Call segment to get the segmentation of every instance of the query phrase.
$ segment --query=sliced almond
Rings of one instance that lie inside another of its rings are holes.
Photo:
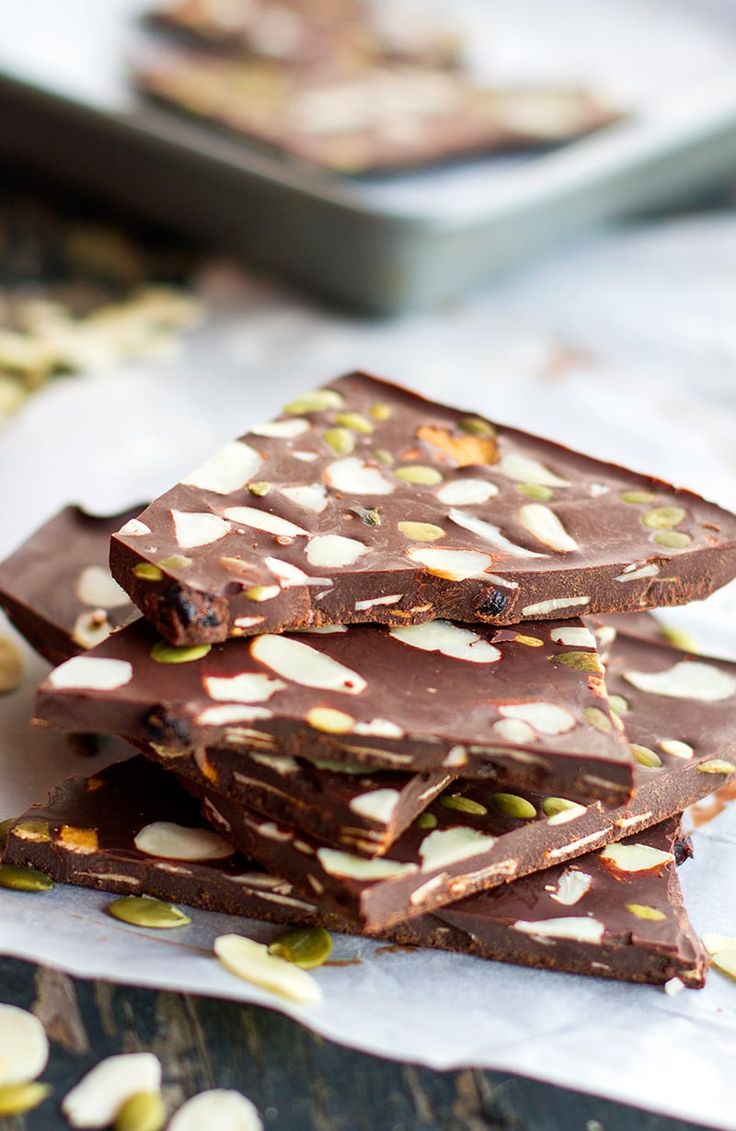
[[[27,1011],[8,1004],[0,1004],[0,1086],[23,1084],[35,1079],[42,1073],[46,1066],[49,1054],[49,1045],[43,1025],[35,1016]]]
[[[258,661],[275,671],[277,675],[306,687],[337,691],[355,695],[364,690],[367,685],[365,680],[360,675],[317,650],[299,641],[283,636],[265,634],[254,638],[250,646],[251,655]]]
[[[148,824],[135,836],[134,843],[138,851],[148,855],[169,859],[197,861],[223,859],[233,855],[234,851],[233,847],[217,834],[208,829],[186,827],[173,822],[158,821]]]
[[[161,1064],[152,1053],[135,1053],[112,1056],[101,1061],[69,1092],[62,1103],[62,1111],[73,1128],[105,1128],[111,1126],[124,1103],[133,1095],[143,1092],[159,1092],[161,1085]]]
[[[182,485],[195,487],[201,490],[224,495],[230,494],[245,485],[255,474],[262,462],[260,454],[242,441],[234,441],[223,446],[202,464],[182,480]]]
[[[315,1004],[321,1001],[322,993],[318,983],[310,973],[275,955],[270,954],[267,946],[237,934],[219,936],[214,943],[215,954],[226,969],[241,978],[286,999],[305,1004]]]
[[[263,1125],[255,1105],[248,1099],[236,1091],[216,1089],[200,1093],[187,1101],[173,1116],[168,1126],[168,1131],[263,1131]]]

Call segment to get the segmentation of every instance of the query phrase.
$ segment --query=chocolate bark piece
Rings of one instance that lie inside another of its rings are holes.
[[[694,988],[703,985],[706,964],[702,947],[686,919],[674,865],[688,853],[674,820],[628,840],[664,855],[651,858],[656,867],[624,873],[592,852],[568,865],[559,865],[401,925],[384,936],[397,942],[441,948],[521,964],[632,981],[662,983],[676,977]],[[237,854],[220,859],[178,861],[146,855],[136,847],[135,840],[142,828],[162,821],[193,829],[201,823],[186,792],[166,785],[158,768],[140,757],[112,766],[91,778],[75,777],[56,787],[47,804],[28,809],[9,832],[5,861],[40,868],[57,881],[118,893],[145,895],[216,911],[296,924],[321,924],[334,931],[351,931],[351,925],[296,897],[288,885]]]
[[[170,757],[149,747],[142,751],[168,769],[172,769],[202,785],[216,781],[226,795],[281,823],[285,823],[338,848],[372,858],[384,855],[395,841],[424,810],[457,776],[447,770],[430,773],[375,772],[364,766],[322,762],[314,764],[290,756],[246,750],[240,751],[239,768],[234,770],[227,755],[220,772],[220,751],[214,748],[172,762]]]
[[[592,633],[577,622],[543,622],[518,630],[479,625],[472,629],[445,620],[398,630],[366,625],[340,631],[265,636],[179,650],[163,644],[149,625],[141,619],[84,656],[75,657],[53,671],[39,689],[36,714],[44,722],[74,731],[90,730],[121,735],[137,745],[155,744],[164,755],[201,749],[217,746],[226,752],[219,761],[225,775],[243,768],[242,750],[254,749],[305,758],[416,772],[445,770],[471,777],[503,772],[504,780],[621,803],[631,790],[634,763],[606,700],[603,676]]]
[[[234,795],[244,794],[257,809],[289,823],[294,823],[335,845],[371,855],[382,854],[436,793],[440,792],[455,776],[450,770],[424,774],[375,772],[363,766],[317,766],[290,757],[260,753],[256,739],[252,750],[241,750],[242,764],[239,770],[229,769],[228,780]],[[0,601],[19,631],[47,658],[56,664],[82,651],[88,636],[79,634],[79,627],[91,617],[102,626],[137,618],[139,612],[129,603],[111,608],[104,623],[88,606],[91,594],[98,601],[110,595],[119,601],[121,592],[110,576],[105,563],[110,535],[127,516],[94,517],[70,505],[42,527],[0,567]],[[95,735],[75,735],[75,752],[86,754],[97,753]],[[189,772],[199,776],[199,764],[192,758]]]
[[[136,838],[143,829],[162,825],[201,833],[204,825],[196,801],[183,790],[172,788],[172,776],[139,756],[116,764],[91,777],[75,776],[54,787],[47,803],[33,806],[19,818],[9,833],[4,861],[40,868],[55,880],[122,894],[146,894],[207,909],[238,914],[280,923],[323,924],[329,918],[309,901],[302,900],[287,881],[268,873],[258,864],[233,851],[231,846],[205,839],[191,858],[155,857],[136,847]]]
[[[271,147],[289,157],[340,173],[354,174],[423,166],[474,155],[554,145],[588,134],[621,118],[622,110],[602,95],[583,87],[539,83],[522,86],[487,86],[459,71],[438,67],[382,62],[334,70],[289,68],[275,62],[221,58],[204,51],[167,49],[137,70],[137,84],[146,94],[215,125]]]
[[[394,933],[398,941],[462,951],[521,965],[628,981],[665,984],[675,978],[691,988],[703,988],[708,962],[704,948],[688,919],[675,867],[691,854],[691,847],[680,831],[677,817],[600,852],[592,852],[567,865],[559,865],[500,888],[461,901],[398,927]]]
[[[636,767],[636,794],[624,805],[612,811],[575,795],[559,798],[524,789],[512,795],[489,783],[455,781],[380,858],[372,861],[335,850],[295,829],[263,818],[247,806],[247,795],[234,802],[215,790],[189,778],[185,784],[202,798],[205,817],[238,846],[293,883],[307,897],[317,894],[322,904],[373,932],[480,890],[488,889],[657,824],[705,796],[736,775],[736,665],[679,652],[666,645],[620,634],[612,643],[607,666],[607,681],[612,703],[624,721]]]
[[[501,624],[682,604],[705,596],[736,575],[736,517],[691,493],[535,437],[429,401],[409,391],[359,372],[291,402],[277,421],[256,426],[238,441],[228,444],[112,536],[111,572],[164,637],[177,644],[207,643],[238,635],[368,621],[403,627],[438,618]]]
[[[15,553],[0,563],[0,605],[18,630],[40,654],[55,664],[106,639],[112,630],[128,623],[140,615],[126,594],[111,577],[107,563],[109,538],[121,524],[135,517],[140,507],[118,515],[101,517],[90,515],[77,505],[65,508],[31,535]]]
[[[401,19],[401,13],[391,12],[389,19],[381,20],[374,6],[359,0],[253,0],[249,4],[238,0],[171,0],[147,15],[147,22],[154,28],[175,33],[190,43],[224,52],[231,56],[255,56],[274,60],[292,67],[319,67],[321,72],[337,70],[350,73],[382,58],[439,66],[459,65],[462,43],[449,30],[428,26],[426,19]]]

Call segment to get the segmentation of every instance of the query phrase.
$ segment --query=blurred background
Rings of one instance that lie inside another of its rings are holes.
[[[98,513],[116,511],[164,489],[222,440],[245,430],[300,390],[363,367],[451,402],[693,487],[733,508],[736,500],[736,3],[726,0],[312,0],[0,0],[0,553],[6,553],[57,507],[74,500]]]

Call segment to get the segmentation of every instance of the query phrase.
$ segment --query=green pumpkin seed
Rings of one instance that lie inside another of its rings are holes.
[[[356,506],[351,508],[352,512],[362,519],[367,525],[375,527],[381,526],[381,518],[379,510],[375,507],[371,508],[366,508],[362,506]]]
[[[491,795],[490,800],[497,810],[512,818],[523,820],[531,820],[537,816],[536,808],[525,798],[509,793],[499,792]]]
[[[486,815],[488,811],[486,807],[480,803],[470,798],[463,797],[462,795],[446,795],[440,798],[440,804],[449,809],[480,816]]]
[[[625,904],[627,910],[636,917],[643,920],[656,921],[660,921],[666,919],[666,915],[661,910],[644,905],[635,903]]]
[[[662,761],[658,754],[649,748],[639,744],[630,744],[629,748],[635,761],[640,765],[649,768],[660,768],[662,765]]]
[[[22,1114],[39,1106],[50,1094],[52,1090],[48,1084],[33,1082],[32,1083],[14,1084],[0,1086],[0,1117],[8,1117]]]
[[[458,427],[465,433],[470,435],[490,437],[494,438],[496,435],[496,428],[489,422],[480,418],[474,417],[461,419],[458,423]]]
[[[553,498],[553,491],[548,487],[539,484],[529,483],[516,484],[516,491],[527,497],[543,501],[547,501]]]
[[[259,497],[265,497],[270,491],[272,485],[266,481],[253,481],[248,484],[248,491],[253,495]]]
[[[395,471],[395,476],[404,482],[414,485],[423,485],[432,486],[442,482],[442,476],[437,469],[426,465],[415,465],[404,465]]]
[[[117,1115],[114,1126],[114,1131],[161,1131],[166,1122],[166,1109],[161,1095],[156,1092],[141,1092],[131,1096],[124,1102]]]
[[[106,907],[107,913],[119,920],[134,926],[161,929],[172,929],[191,923],[191,918],[174,905],[148,897],[126,896],[112,901]]]
[[[22,839],[32,840],[36,842],[49,842],[52,838],[50,823],[46,820],[39,818],[27,818],[14,824],[14,833],[22,837]]]
[[[135,576],[141,579],[149,581],[160,581],[163,577],[162,571],[158,566],[145,562],[139,562],[133,568],[133,572]]]
[[[373,452],[374,459],[379,463],[385,466],[390,466],[395,462],[392,454],[384,449],[375,449]]]
[[[438,819],[432,812],[425,812],[420,814],[416,821],[417,827],[423,830],[431,830],[437,828],[438,824]]]
[[[175,554],[161,560],[160,565],[166,569],[183,569],[189,567],[192,563],[193,560],[183,555]]]
[[[587,723],[602,733],[609,733],[612,729],[612,723],[609,717],[602,711],[595,707],[584,708],[582,713]]]
[[[8,818],[0,822],[0,850],[4,850],[7,844],[9,831],[14,824],[17,818]]]
[[[387,403],[377,402],[369,410],[371,417],[376,420],[380,421],[384,421],[390,418],[392,414],[392,409]]]
[[[308,413],[322,412],[342,407],[344,403],[342,395],[334,390],[326,388],[311,391],[300,396],[285,406],[283,411],[288,414],[299,416]]]
[[[0,864],[0,887],[12,890],[31,892],[47,891],[54,887],[53,881],[44,873],[35,869],[11,864]]]
[[[345,427],[333,427],[326,430],[323,436],[324,441],[337,455],[344,456],[350,455],[353,451],[355,446],[355,439],[353,433]]]
[[[263,602],[277,597],[281,591],[279,585],[261,585],[250,587],[245,590],[244,596],[249,600],[257,602]]]
[[[647,504],[654,501],[656,496],[650,492],[639,490],[623,491],[620,496],[621,500],[630,504]]]
[[[421,522],[402,521],[397,524],[400,532],[406,537],[413,541],[428,542],[435,541],[445,536],[445,531],[440,527],[434,524]]]
[[[160,640],[153,647],[150,654],[152,659],[159,663],[166,664],[180,664],[199,660],[208,654],[211,649],[211,645],[207,644],[188,646],[174,646]]]
[[[629,710],[629,704],[625,697],[617,694],[609,695],[609,705],[612,712],[619,716],[626,714]]]
[[[364,434],[371,434],[374,430],[374,426],[366,417],[359,413],[355,412],[345,412],[337,415],[335,419],[337,424],[356,432]]]
[[[643,516],[642,521],[647,527],[659,530],[667,530],[675,527],[685,519],[686,515],[684,508],[671,506],[660,506],[649,511]]]
[[[541,808],[546,817],[552,817],[569,810],[578,808],[580,804],[561,797],[550,796],[544,799]]]
[[[690,535],[676,531],[662,531],[654,536],[654,542],[666,548],[676,548],[680,549],[685,548],[692,543],[692,539]]]
[[[572,651],[557,653],[548,658],[555,663],[560,663],[567,667],[577,671],[595,673],[602,673],[602,669],[599,658],[595,652]]]
[[[729,774],[736,771],[736,764],[722,759],[713,759],[699,764],[697,767],[698,772],[713,774]]]
[[[323,927],[295,928],[276,937],[269,945],[268,952],[305,969],[310,969],[321,965],[328,959],[332,949],[332,937]]]

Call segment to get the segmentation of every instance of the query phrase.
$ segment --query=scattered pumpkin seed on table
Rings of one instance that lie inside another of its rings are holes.
[[[268,947],[270,953],[286,960],[303,969],[311,969],[323,964],[329,957],[332,951],[332,937],[323,927],[304,927],[287,931],[273,939]]]
[[[0,1085],[0,1117],[9,1117],[22,1114],[38,1107],[51,1093],[52,1089],[48,1084],[33,1082],[21,1084]]]
[[[0,864],[0,887],[12,890],[28,892],[40,892],[52,889],[54,884],[50,877],[38,870],[28,867],[10,864]]]
[[[160,929],[171,929],[191,924],[191,918],[174,905],[148,897],[126,896],[110,902],[106,908],[107,913],[116,919],[135,926]]]
[[[166,1122],[167,1114],[161,1094],[157,1092],[140,1092],[131,1096],[124,1102],[117,1115],[114,1126],[114,1131],[161,1131]]]

